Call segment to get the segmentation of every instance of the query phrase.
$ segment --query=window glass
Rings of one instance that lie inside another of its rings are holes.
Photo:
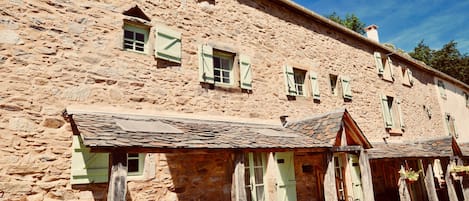
[[[228,54],[218,52],[214,51],[213,57],[214,77],[215,82],[226,84],[231,84],[233,83],[232,72],[233,56]]]

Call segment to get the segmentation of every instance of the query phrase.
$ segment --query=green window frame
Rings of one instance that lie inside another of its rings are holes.
[[[123,48],[124,50],[141,53],[147,53],[148,51],[148,47],[149,29],[143,26],[136,25],[132,24],[124,24]]]

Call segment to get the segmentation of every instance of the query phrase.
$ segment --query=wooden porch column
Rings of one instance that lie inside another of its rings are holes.
[[[337,192],[335,177],[335,166],[334,161],[333,154],[334,153],[330,152],[326,154],[326,161],[327,165],[326,172],[324,178],[324,195],[325,201],[338,201]]]
[[[411,201],[411,199],[409,191],[407,187],[407,183],[406,182],[404,177],[403,179],[402,175],[399,179],[398,185],[399,189],[399,193],[400,201]],[[405,169],[402,166],[401,165],[401,170]]]
[[[110,161],[111,169],[109,181],[108,192],[107,200],[112,201],[125,201],[126,199],[127,181],[126,183],[127,169],[127,153],[122,151],[116,150],[110,153]]]
[[[451,175],[450,171],[451,165],[451,161],[450,161],[447,166],[445,175],[445,179],[448,193],[449,200],[452,201],[458,201],[458,199],[455,188],[454,187],[453,177]]]
[[[362,187],[364,196],[364,201],[375,201],[374,196],[373,185],[372,180],[371,169],[368,156],[366,152],[365,152],[363,148],[360,152],[359,159],[360,170],[362,183]]]
[[[234,166],[235,164],[234,170],[232,176],[231,198],[232,201],[245,201],[247,200],[245,184],[245,174],[244,157],[244,153],[242,152],[235,152],[234,161]]]
[[[437,194],[434,180],[433,167],[431,163],[429,163],[426,171],[424,180],[427,193],[427,194],[429,201],[438,201],[438,197]]]

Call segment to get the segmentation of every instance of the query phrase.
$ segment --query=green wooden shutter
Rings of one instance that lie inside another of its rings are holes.
[[[438,80],[437,83],[439,89],[440,95],[443,99],[446,99],[446,95],[445,86],[443,82],[444,81]]]
[[[378,71],[378,75],[383,75],[384,71],[384,69],[382,61],[381,54],[378,52],[374,52],[374,56],[377,70]]]
[[[342,76],[341,78],[342,88],[343,98],[352,100],[352,93],[351,89],[350,78],[345,76]]]
[[[214,83],[214,79],[213,58],[213,48],[209,45],[201,45],[198,52],[199,56],[199,81],[213,84]]]
[[[292,67],[288,65],[285,65],[284,67],[285,81],[286,91],[287,95],[291,95],[293,96],[297,95],[296,86],[295,88],[294,72]]]
[[[392,128],[393,124],[393,122],[390,109],[388,103],[387,96],[383,95],[380,95],[381,102],[382,106],[382,110],[385,127],[386,128]]]
[[[89,148],[86,148],[81,141],[81,137],[77,135],[73,135],[72,144],[73,153],[72,151],[71,177],[71,184],[77,184],[100,183],[104,183],[108,181],[108,173],[109,153],[90,153]]]
[[[293,152],[275,152],[275,159],[277,163],[278,170],[277,183],[277,200],[288,201],[297,201],[296,192],[296,184],[294,164],[294,156]]]
[[[240,74],[240,78],[241,88],[244,89],[252,90],[252,70],[250,58],[248,56],[240,54],[242,55],[239,56]]]
[[[454,135],[457,139],[459,137],[456,127],[455,118],[451,116],[451,120],[454,134]]]
[[[392,61],[390,57],[388,57],[388,59],[386,61],[386,67],[389,72],[389,74],[394,81],[394,74],[392,66]]]
[[[405,128],[404,120],[403,115],[401,108],[401,103],[400,99],[396,99],[397,107],[400,120],[400,126],[403,131]]]
[[[156,32],[155,31],[156,38],[155,43],[156,41],[155,48],[155,56],[158,58],[166,60],[177,63],[181,63],[181,33],[172,30],[164,26],[158,26]]]
[[[412,73],[413,72],[409,69],[407,69],[406,72],[408,75],[408,77],[410,85],[413,85],[414,81],[413,78],[414,80]]]
[[[318,79],[317,73],[315,72],[310,71],[309,73],[311,86],[311,94],[314,100],[320,100],[320,93]]]

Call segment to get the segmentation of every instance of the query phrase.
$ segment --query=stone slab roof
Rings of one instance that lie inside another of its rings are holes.
[[[365,136],[361,130],[345,108],[341,108],[327,113],[318,115],[305,119],[299,121],[291,122],[287,123],[286,127],[311,137],[316,140],[326,144],[332,144],[330,145],[340,146],[337,140],[341,140],[340,132],[344,129],[348,137],[356,141],[354,145],[360,145],[366,148],[371,148],[371,143],[367,140]]]
[[[468,155],[469,157],[469,143],[467,142],[463,143],[460,143],[458,144],[461,150],[463,156],[467,157]]]
[[[80,134],[86,147],[95,148],[111,148],[115,147],[126,148],[138,147],[143,148],[177,149],[185,148],[226,149],[256,149],[283,148],[287,149],[304,148],[321,148],[332,147],[332,144],[324,143],[329,140],[320,140],[320,138],[312,138],[296,131],[277,125],[247,123],[220,121],[177,118],[169,118],[153,116],[125,115],[118,114],[78,113],[69,115],[75,134]]]
[[[373,144],[374,148],[367,150],[370,159],[398,158],[419,158],[426,157],[431,158],[450,157],[456,154],[460,153],[458,146],[455,142],[454,137],[445,137],[441,138],[403,143],[377,143]]]

